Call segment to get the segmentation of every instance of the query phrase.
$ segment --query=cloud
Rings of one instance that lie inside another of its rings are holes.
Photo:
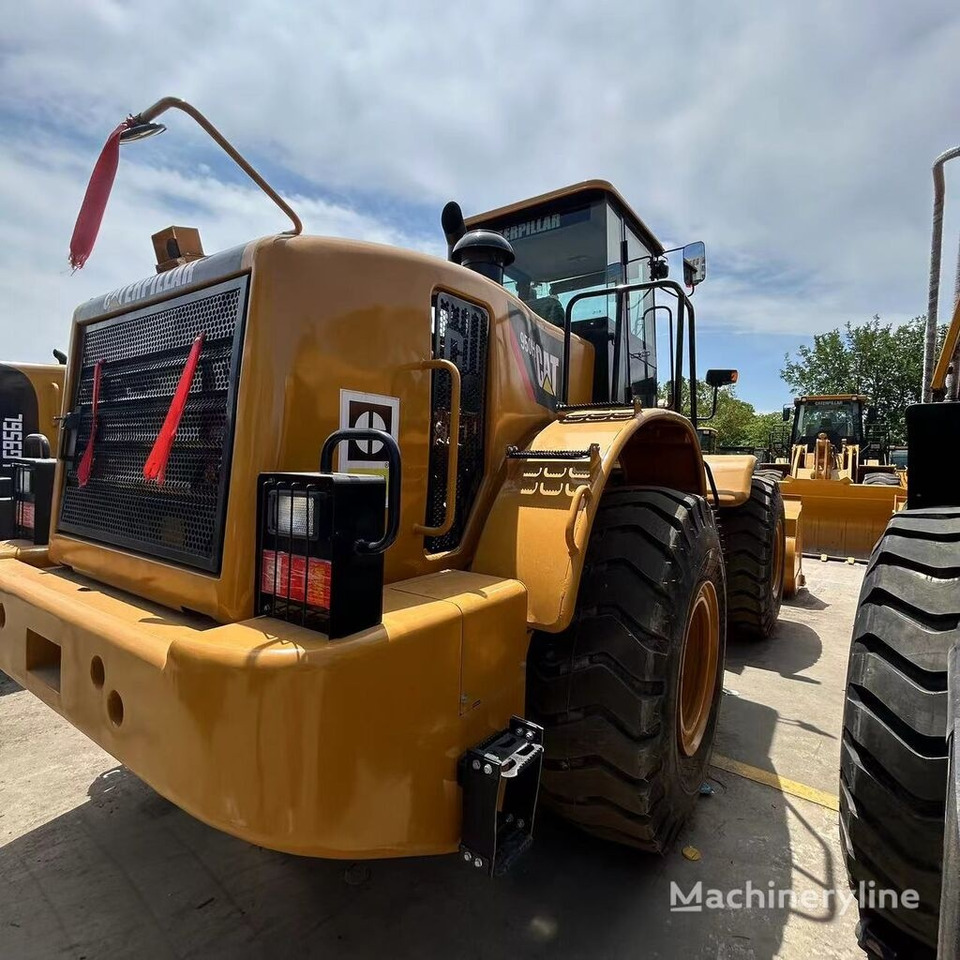
[[[67,264],[68,242],[91,163],[83,153],[43,143],[0,144],[0,207],[10,222],[18,225],[15,242],[7,245],[0,266],[0,301],[3,305],[3,359],[50,361],[52,347],[67,348],[70,320],[74,307],[91,297],[152,273],[155,266],[150,234],[174,222],[200,225],[206,251],[218,250],[287,228],[283,214],[254,186],[224,182],[200,168],[185,172],[131,163],[124,157],[93,256],[83,270],[72,273]],[[294,195],[290,198],[309,232],[404,246],[439,254],[443,251],[438,237],[417,236],[346,206],[321,199]]]
[[[891,0],[812,1],[804,4],[627,3],[592,6],[574,2],[454,4],[430,0],[299,5],[237,0],[229,6],[202,0],[160,16],[147,3],[96,0],[80,5],[40,1],[22,6],[6,25],[0,77],[4,121],[16,144],[2,158],[4,172],[24,179],[2,187],[6,230],[22,246],[0,254],[0,293],[16,317],[26,318],[22,303],[66,317],[58,271],[83,185],[102,138],[119,117],[171,92],[193,100],[314,218],[312,229],[424,245],[436,243],[436,211],[453,196],[471,213],[592,176],[611,178],[660,237],[677,242],[700,237],[707,242],[711,278],[697,295],[703,324],[732,331],[804,335],[878,312],[895,319],[925,310],[931,161],[957,134],[949,125],[960,99],[960,12],[951,0],[907,5]],[[222,235],[233,243],[277,224],[268,203],[244,188],[185,118],[170,116],[171,134],[142,148],[157,166],[124,165],[98,251],[79,284],[108,288],[144,272],[149,232],[172,221],[171,211],[191,203],[210,250]],[[31,161],[26,146],[39,134],[56,143],[56,160]],[[960,217],[948,215],[946,264],[951,264]],[[30,233],[56,230],[57,245]],[[45,203],[33,204],[23,194],[38,190]]]

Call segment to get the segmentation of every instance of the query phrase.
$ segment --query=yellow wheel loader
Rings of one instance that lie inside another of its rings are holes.
[[[155,118],[172,107],[195,118],[291,218],[291,230],[205,256],[196,231],[176,226],[154,236],[158,273],[91,300],[75,310],[57,460],[50,570],[0,561],[0,667],[165,796],[207,824],[266,847],[311,856],[357,859],[457,852],[466,865],[496,875],[530,844],[537,797],[586,831],[646,850],[665,850],[695,806],[713,742],[722,683],[729,577],[715,519],[748,503],[755,460],[744,456],[707,470],[698,443],[696,397],[687,417],[679,409],[685,363],[695,379],[695,311],[682,285],[668,277],[666,250],[610,184],[592,180],[464,221],[455,203],[443,211],[450,261],[379,245],[301,235],[298,218],[196,108],[169,97],[118,127],[116,145],[160,131]],[[674,409],[657,408],[657,317],[667,303],[676,326],[668,346]],[[702,244],[683,250],[684,279],[695,286],[705,275]],[[776,552],[777,523],[756,532]]]
[[[789,462],[765,463],[761,467],[762,472],[782,475],[782,491],[787,504],[802,504],[802,551],[823,558],[866,560],[893,513],[902,508],[906,500],[905,475],[890,464],[883,446],[867,440],[864,419],[868,397],[856,395],[813,395],[796,398],[793,407],[784,407],[784,421],[792,419]]]
[[[56,419],[61,411],[66,356],[54,350],[58,364],[32,364],[0,363],[0,422],[2,426],[2,452],[0,456],[0,559],[15,558],[35,566],[49,565],[48,547],[53,487],[56,462],[51,456],[50,439],[58,434]]]

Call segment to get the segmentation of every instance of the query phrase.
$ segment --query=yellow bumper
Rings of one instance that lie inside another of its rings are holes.
[[[37,546],[28,540],[5,540],[0,542],[0,560],[9,559],[19,560],[32,566],[40,568],[45,568],[51,566],[48,545]]]
[[[43,571],[14,560],[0,561],[0,667],[170,800],[208,824],[262,846],[303,855],[352,858],[444,853],[457,849],[461,800],[456,780],[456,760],[468,748],[522,712],[527,641],[525,588],[517,581],[449,571],[386,587],[383,625],[339,641],[266,617],[229,625],[188,617],[106,588],[59,567]]]

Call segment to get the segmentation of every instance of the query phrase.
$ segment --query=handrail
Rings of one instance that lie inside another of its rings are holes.
[[[381,538],[375,541],[358,540],[355,544],[356,552],[367,554],[377,554],[385,552],[396,540],[399,530],[402,473],[401,472],[401,456],[397,442],[391,434],[380,430],[364,428],[342,428],[330,434],[321,447],[319,468],[321,473],[331,473],[333,454],[340,442],[347,441],[367,440],[383,444],[388,465],[387,490],[387,514],[384,532]]]
[[[569,404],[569,374],[573,308],[577,303],[590,298],[615,296],[619,305],[621,296],[634,292],[661,289],[676,296],[678,304],[677,316],[676,375],[673,381],[674,400],[673,407],[677,412],[682,412],[682,385],[684,317],[685,311],[689,311],[690,317],[689,339],[690,345],[690,376],[691,382],[690,417],[695,430],[697,425],[695,331],[695,310],[683,287],[674,280],[665,279],[621,285],[578,293],[571,298],[565,309],[563,354],[562,363],[562,404]],[[623,335],[621,319],[618,314],[616,335],[619,340]]]

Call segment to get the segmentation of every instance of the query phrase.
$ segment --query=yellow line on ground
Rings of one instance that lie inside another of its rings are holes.
[[[835,811],[839,811],[839,800],[838,796],[781,776],[773,772],[768,771],[716,754],[712,758],[712,765],[720,769],[773,788],[783,793],[806,800]]]

